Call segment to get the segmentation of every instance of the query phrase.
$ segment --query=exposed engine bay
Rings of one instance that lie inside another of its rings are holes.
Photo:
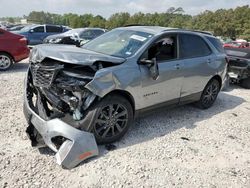
[[[83,67],[76,65],[74,66],[61,63],[56,61],[50,60],[45,61],[38,64],[31,64],[30,68],[31,74],[29,80],[34,86],[33,90],[39,99],[43,106],[46,113],[42,115],[44,119],[52,119],[61,114],[67,114],[71,116],[73,120],[78,121],[82,119],[85,111],[95,99],[96,95],[93,94],[84,87],[87,83],[93,79],[95,72],[99,67]]]

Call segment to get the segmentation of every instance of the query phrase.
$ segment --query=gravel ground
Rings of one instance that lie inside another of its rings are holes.
[[[0,152],[0,187],[127,187],[250,187],[250,91],[234,86],[229,91],[220,93],[217,101],[213,107],[204,111],[188,105],[177,108],[158,111],[148,116],[138,119],[129,132],[121,141],[114,144],[118,147],[112,151],[108,151],[100,145],[100,156],[92,159],[71,170],[64,170],[55,163],[54,154],[49,149],[45,149],[40,152],[36,149],[32,148],[25,132],[26,123],[22,111],[23,80],[28,63],[24,62],[17,64],[8,72],[0,73]]]

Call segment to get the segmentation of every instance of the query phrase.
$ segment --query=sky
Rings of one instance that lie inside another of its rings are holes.
[[[182,7],[186,14],[196,15],[206,10],[211,10],[213,11],[222,8],[228,9],[229,8],[236,8],[237,6],[250,5],[250,0],[205,0],[207,1],[199,0],[90,0],[25,0],[0,0],[0,17],[11,17],[27,15],[32,11],[42,11],[61,14],[68,13],[74,13],[81,14],[90,13],[94,15],[100,15],[107,18],[112,14],[118,12],[128,12],[132,14],[140,11],[144,13],[164,12],[170,7]]]

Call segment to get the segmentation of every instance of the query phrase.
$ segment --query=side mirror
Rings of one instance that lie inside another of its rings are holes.
[[[140,64],[145,65],[148,67],[151,75],[154,80],[157,80],[159,76],[159,70],[158,65],[156,61],[156,58],[154,58],[151,60],[144,59],[140,60]]]
[[[28,32],[33,33],[34,33],[34,30],[32,29]]]

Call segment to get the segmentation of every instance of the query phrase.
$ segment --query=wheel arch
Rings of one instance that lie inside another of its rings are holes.
[[[15,60],[13,56],[8,52],[4,51],[0,51],[0,53],[6,54],[6,55],[10,56],[13,62],[15,62]]]
[[[218,81],[220,85],[220,90],[222,87],[222,80],[221,76],[217,75],[214,76],[210,79],[208,83],[212,80],[214,79]]]
[[[105,95],[104,97],[108,96],[109,95],[119,95],[123,97],[128,100],[132,107],[133,111],[133,115],[135,115],[135,103],[134,98],[128,91],[116,89],[117,90],[113,90]]]

